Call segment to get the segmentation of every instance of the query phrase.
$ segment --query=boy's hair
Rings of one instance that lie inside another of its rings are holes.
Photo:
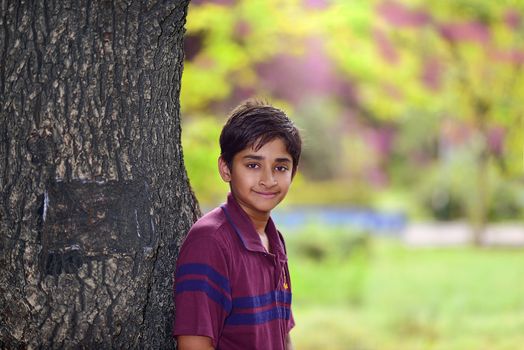
[[[300,135],[298,130],[294,124],[286,115],[283,111],[259,100],[247,100],[236,107],[231,113],[221,132],[220,138],[221,156],[231,170],[234,156],[246,148],[251,147],[257,151],[267,143],[277,138],[282,139],[288,152],[291,156],[293,161],[292,174],[294,176],[296,172],[300,157],[302,144]]]

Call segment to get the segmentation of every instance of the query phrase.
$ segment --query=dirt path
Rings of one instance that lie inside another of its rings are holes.
[[[464,222],[451,222],[449,223],[414,223],[408,224],[402,233],[402,239],[406,244],[414,246],[445,246],[464,245],[469,244],[472,240],[471,228]],[[493,246],[524,247],[524,224],[512,223],[503,223],[501,224],[491,224],[485,229],[483,240],[484,245]]]

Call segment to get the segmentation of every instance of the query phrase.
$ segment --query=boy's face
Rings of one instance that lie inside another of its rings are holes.
[[[284,143],[279,137],[263,145],[257,152],[251,147],[243,150],[234,156],[231,169],[227,165],[222,158],[219,158],[219,168],[220,174],[223,180],[230,183],[231,191],[238,203],[251,218],[258,218],[269,215],[270,211],[274,208],[283,200],[287,193],[292,180],[292,157],[288,152]]]

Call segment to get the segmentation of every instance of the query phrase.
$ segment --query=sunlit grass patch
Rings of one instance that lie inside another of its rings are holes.
[[[293,335],[297,349],[437,349],[519,349],[524,343],[524,290],[524,255],[522,251],[509,249],[482,249],[466,247],[432,248],[411,248],[403,246],[399,241],[383,239],[371,239],[359,253],[343,257],[326,255],[320,260],[298,253],[292,246],[299,237],[290,240],[290,263],[294,293],[294,312],[297,325]],[[326,234],[325,240],[338,236]],[[337,246],[331,242],[327,246]]]
[[[296,327],[292,332],[292,338],[296,349],[303,350],[323,349],[338,350],[364,350],[371,349],[372,333],[363,326],[358,324],[358,317],[355,317],[355,313],[347,306],[340,306],[326,305],[323,307],[296,307],[294,313],[295,319],[299,320]]]

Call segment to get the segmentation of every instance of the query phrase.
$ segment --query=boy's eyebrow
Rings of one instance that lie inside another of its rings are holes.
[[[288,158],[277,158],[276,161],[278,162],[282,162],[291,163],[291,160]]]
[[[243,157],[244,159],[259,160],[263,160],[264,158],[263,156],[251,155],[247,155]],[[274,160],[277,162],[283,162],[287,163],[287,162],[291,163],[291,159],[290,159],[286,157],[281,157]]]

